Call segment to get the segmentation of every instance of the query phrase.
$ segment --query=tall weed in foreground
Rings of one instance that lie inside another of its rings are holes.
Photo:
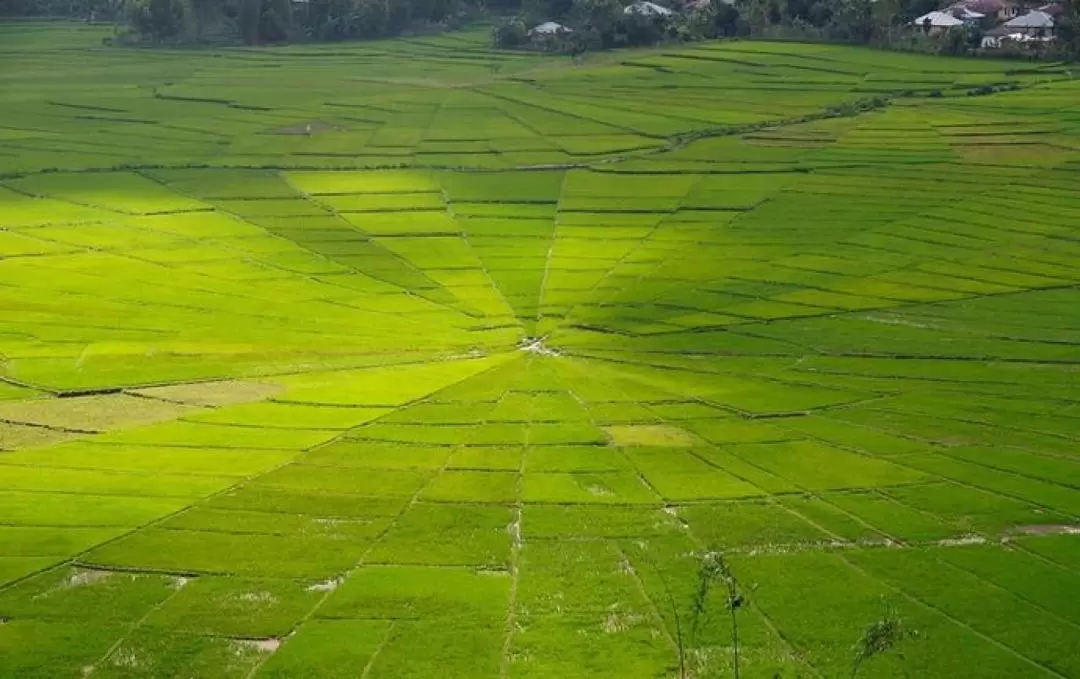
[[[718,584],[725,589],[725,605],[731,615],[732,629],[732,657],[733,675],[736,679],[740,677],[739,633],[737,612],[742,607],[743,599],[739,593],[736,581],[722,553],[710,550],[702,556],[698,566],[696,585],[690,604],[689,619],[685,623],[678,604],[661,569],[643,552],[656,573],[664,589],[664,594],[673,616],[675,627],[674,641],[677,649],[679,668],[678,679],[703,679],[711,674],[707,653],[696,645],[698,633],[707,622],[710,605],[710,594]]]
[[[690,642],[696,646],[697,633],[707,617],[710,593],[718,583],[726,590],[725,605],[731,615],[732,633],[732,659],[733,675],[736,679],[740,677],[739,635],[737,611],[741,608],[743,600],[738,591],[737,583],[723,554],[716,551],[708,551],[703,555],[699,564],[696,588],[691,605]],[[706,658],[700,658],[699,665],[703,669]]]
[[[907,628],[892,604],[888,599],[882,599],[882,605],[883,609],[880,618],[871,623],[865,630],[855,646],[850,677],[855,679],[863,663],[873,658],[886,653],[900,645],[906,639],[916,637],[918,632]],[[898,650],[898,655],[903,659],[903,652]]]

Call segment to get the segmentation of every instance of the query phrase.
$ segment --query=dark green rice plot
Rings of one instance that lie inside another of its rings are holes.
[[[517,600],[519,609],[530,616],[586,614],[603,614],[609,611],[648,616],[650,605],[643,593],[629,562],[616,544],[606,541],[564,541],[534,541],[525,543],[522,550]]]
[[[1075,652],[1075,643],[1080,627],[1030,603],[1007,591],[991,585],[968,572],[953,568],[943,568],[928,550],[914,549],[910,550],[863,550],[850,555],[851,560],[910,596],[927,603],[1027,658],[1032,667],[1026,677],[1040,666],[1067,676],[1075,676],[1080,669],[1080,657]]]
[[[292,535],[239,534],[146,528],[129,537],[94,550],[85,557],[85,563],[101,566],[146,569],[182,573],[232,574],[254,577],[327,579],[338,575],[357,563],[368,547],[368,543],[355,540],[347,541],[320,536]]]
[[[410,566],[381,566],[371,565],[357,570],[335,591],[316,614],[323,618],[341,618],[407,620],[440,620],[444,622],[457,618],[493,623],[505,618],[510,595],[511,579],[507,571],[479,571],[469,568]]]
[[[880,432],[869,427],[857,425],[819,415],[812,415],[807,417],[793,418],[784,421],[783,427],[796,432],[801,436],[809,436],[837,446],[859,450],[864,453],[883,456],[896,455],[925,451],[927,446],[921,443]]]
[[[160,524],[165,529],[198,530],[231,533],[283,535],[302,535],[349,541],[373,537],[381,533],[390,523],[389,517],[375,515],[370,517],[336,517],[213,509],[205,507],[195,507]]]
[[[465,679],[482,679],[498,675],[500,666],[505,628],[505,622],[482,622],[461,620],[449,625],[444,621],[401,621],[396,623],[382,649],[373,661],[370,673],[371,677],[384,677],[425,679],[431,676],[432,668],[437,668],[440,675]]]
[[[628,448],[625,453],[654,490],[668,501],[681,501],[759,496],[764,494],[759,488],[711,465],[686,450],[674,449],[640,449]]]
[[[938,454],[914,456],[904,460],[906,465],[954,480],[961,484],[973,486],[1021,500],[1042,507],[1075,516],[1080,514],[1080,489],[1070,487],[985,467]]]
[[[476,424],[459,424],[432,426],[424,424],[387,424],[377,423],[355,429],[348,434],[349,438],[370,441],[390,442],[417,445],[425,444],[432,445],[452,445],[459,444],[472,436],[476,428]]]
[[[1025,526],[1045,524],[1065,520],[1064,516],[1051,514],[1032,505],[1013,498],[953,483],[940,483],[882,490],[883,494],[905,505],[940,518],[960,532],[975,532],[993,535],[1000,535]]]
[[[635,472],[584,472],[580,473],[526,473],[523,482],[522,497],[527,502],[558,504],[617,504],[642,505],[659,504],[661,500]]]
[[[708,420],[724,414],[718,409],[699,402],[693,402],[687,399],[687,402],[670,402],[649,404],[647,408],[665,420]]]
[[[248,486],[211,497],[203,506],[207,508],[244,510],[267,513],[272,516],[283,514],[301,514],[328,517],[371,518],[395,516],[404,507],[407,498],[389,499],[378,499],[358,497],[354,495],[325,493],[315,490],[311,491],[252,487]]]
[[[49,620],[108,626],[114,624],[134,624],[153,608],[173,595],[183,581],[170,576],[127,573],[63,567],[34,576],[0,593],[0,616],[7,618]]]
[[[518,474],[504,471],[465,471],[447,470],[435,477],[425,488],[421,495],[422,500],[434,502],[469,502],[509,504],[515,501],[517,493]]]
[[[384,423],[456,424],[471,424],[484,419],[487,414],[493,409],[490,403],[482,402],[456,402],[452,403],[426,402],[418,404],[390,413],[379,420]]]
[[[511,641],[509,670],[512,676],[533,679],[551,679],[559,677],[659,677],[676,676],[678,667],[671,641],[652,615],[644,612],[613,609],[606,613],[530,616],[515,633]]]
[[[683,425],[700,436],[713,443],[743,443],[776,442],[791,440],[796,437],[775,426],[760,422],[749,421],[733,418],[716,418],[712,419],[694,419]]]
[[[59,562],[62,557],[18,557],[0,556],[0,586],[41,571]]]
[[[380,564],[464,565],[491,568],[505,567],[510,555],[510,526],[512,518],[509,508],[474,505],[415,504],[402,515],[366,558],[367,563]]]
[[[458,448],[451,454],[447,464],[447,469],[464,469],[498,471],[517,471],[521,466],[524,449],[517,447],[477,446]]]
[[[610,447],[594,445],[590,446],[540,446],[529,448],[525,454],[525,472],[591,472],[632,471],[632,467],[626,457],[620,450]]]
[[[431,475],[429,471],[374,469],[363,469],[293,464],[264,475],[252,482],[249,488],[277,488],[296,491],[320,491],[386,499],[411,497],[427,482]]]
[[[603,444],[607,442],[607,438],[602,430],[588,422],[546,423],[534,423],[528,427],[528,444],[533,445],[578,445]]]
[[[944,448],[943,454],[1006,472],[1010,472],[1080,489],[1080,460],[1046,456],[1031,452],[1007,448],[975,447]],[[1067,426],[1063,423],[1058,429],[1064,433]]]
[[[935,611],[918,605],[861,569],[854,568],[839,554],[804,552],[799,554],[732,557],[733,570],[745,592],[750,591],[754,603],[809,664],[824,676],[849,676],[852,670],[853,648],[869,625],[881,619],[886,603],[893,607],[904,628],[919,633],[915,638],[903,640],[894,652],[883,654],[866,663],[864,670],[878,676],[931,676],[954,677],[969,676],[973,667],[979,667],[979,676],[1000,679],[1021,676],[1051,676],[993,641],[984,638]],[[881,550],[886,558],[899,552]]]
[[[525,444],[529,438],[528,426],[523,423],[502,423],[492,422],[473,427],[465,437],[457,439],[452,443],[463,443],[468,445],[515,446]]]
[[[186,679],[193,676],[202,679],[241,679],[247,676],[270,650],[261,648],[258,642],[174,633],[166,633],[150,628],[139,628],[114,649],[105,660],[95,666],[93,676],[111,679]]]
[[[235,481],[227,477],[158,474],[154,475],[135,473],[41,467],[21,467],[0,465],[0,486],[12,491],[46,491],[82,493],[98,495],[198,498],[230,485]]]
[[[325,595],[319,587],[286,580],[258,580],[228,577],[204,576],[189,580],[162,606],[154,610],[144,622],[148,626],[189,633],[244,638],[258,638],[281,637],[289,633],[295,626]]]
[[[907,506],[881,493],[873,492],[839,493],[821,496],[823,500],[855,516],[894,539],[912,542],[933,541],[957,537],[964,534],[940,517]]]
[[[184,507],[189,501],[178,498],[148,498],[60,493],[18,492],[0,492],[0,514],[9,525],[46,526],[134,527],[174,512]]]
[[[1017,543],[1024,548],[1044,558],[1061,566],[1072,569],[1080,560],[1080,541],[1074,532],[1069,534],[1043,536],[1017,539]]]
[[[381,645],[393,623],[389,621],[375,620],[312,620],[302,624],[297,631],[259,670],[255,676],[261,679],[355,679],[357,672],[367,666]]]
[[[845,450],[809,441],[796,441],[784,443],[736,446],[733,452],[745,461],[791,481],[803,488],[811,490],[874,487],[913,483],[925,479],[925,474],[876,458],[865,457]]]
[[[594,538],[646,538],[652,536],[678,534],[686,530],[674,513],[668,510],[639,507],[569,505],[544,505],[528,504],[523,508],[522,529],[525,539]]]
[[[818,497],[786,495],[776,499],[780,504],[828,533],[846,541],[861,543],[869,542],[876,543],[886,539],[885,535],[858,517]]]
[[[23,557],[68,556],[118,536],[126,532],[124,528],[76,528],[4,526],[0,526],[0,557]]]
[[[614,402],[612,403],[589,403],[588,407],[591,417],[597,424],[646,423],[656,422],[662,418],[643,405],[632,402]]]
[[[106,655],[110,649],[127,631],[128,627],[105,624],[90,624],[23,619],[6,621],[0,628],[0,676],[21,679],[56,679],[60,677],[82,677],[85,668],[94,664]]]
[[[337,433],[332,431],[300,430],[291,430],[184,422],[170,422],[162,424],[140,427],[103,435],[97,441],[104,442],[158,445],[202,446],[213,448],[261,448],[279,450],[301,450],[326,441]]]
[[[688,525],[692,534],[711,550],[734,548],[757,550],[767,550],[786,547],[795,544],[822,543],[830,541],[833,537],[805,519],[778,504],[770,502],[727,502],[723,503],[691,505],[679,508],[679,515]]]
[[[420,446],[372,441],[341,440],[313,450],[299,458],[299,462],[314,465],[320,465],[394,470],[437,469],[443,465],[450,453],[450,448],[439,446]]]
[[[565,174],[561,171],[535,171],[511,173],[460,173],[456,172],[440,173],[437,178],[451,201],[482,201],[519,202],[555,201],[559,198]]]
[[[1006,589],[1021,598],[1076,624],[1080,624],[1080,609],[1076,605],[1080,592],[1080,574],[1048,562],[1024,550],[1006,545],[972,545],[961,548],[939,548],[929,550],[936,558],[965,570],[985,581]]]
[[[580,402],[567,392],[549,392],[533,394],[530,405],[531,422],[577,422],[590,420],[590,414]]]

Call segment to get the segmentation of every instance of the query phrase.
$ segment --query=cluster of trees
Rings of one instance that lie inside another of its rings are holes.
[[[524,0],[520,14],[500,22],[493,31],[493,42],[502,47],[536,49],[574,54],[594,49],[733,36],[746,36],[850,43],[944,54],[967,54],[979,49],[981,34],[977,29],[961,28],[933,35],[911,28],[914,18],[939,8],[943,0],[734,0],[733,4],[719,0],[706,3],[665,0],[676,12],[671,15],[624,14],[620,0]],[[1059,22],[1057,45],[1050,56],[1080,60],[1080,0],[1066,0],[1066,12]],[[570,29],[554,34],[531,34],[529,29],[544,21],[555,21]]]
[[[710,0],[710,4],[700,3],[670,15],[627,12],[621,0],[525,0],[522,13],[502,21],[493,29],[493,41],[497,46],[509,48],[528,48],[575,54],[596,50],[632,46],[650,45],[667,41],[687,41],[739,35],[747,32],[740,22],[738,10],[720,0]],[[566,27],[565,31],[543,34],[531,33],[531,28],[544,21],[554,21]]]
[[[240,41],[246,44],[268,44],[299,40],[343,40],[396,35],[408,30],[432,27],[448,28],[468,17],[476,8],[465,0],[124,0],[123,20],[131,29],[130,36],[138,40],[183,42]]]
[[[978,31],[958,29],[931,36],[910,27],[911,20],[942,5],[942,0],[733,0],[658,0],[675,11],[671,16],[624,12],[624,0],[0,0],[0,16],[67,16],[103,21],[115,21],[126,29],[121,39],[144,42],[236,42],[266,44],[300,40],[341,40],[396,35],[409,31],[446,29],[491,14],[511,17],[499,21],[493,32],[494,43],[501,47],[538,49],[575,54],[600,49],[722,37],[747,36],[845,42],[950,54],[968,53],[979,47]],[[1055,44],[1044,56],[1080,61],[1080,0],[1065,0],[1065,12],[1058,20]],[[572,30],[538,36],[529,29],[545,21],[556,21]]]
[[[218,42],[265,44],[305,40],[343,40],[395,35],[408,31],[419,31],[451,28],[477,16],[482,0],[0,0],[0,16],[62,16],[99,21],[115,21],[125,29],[119,39],[132,42],[178,43]]]

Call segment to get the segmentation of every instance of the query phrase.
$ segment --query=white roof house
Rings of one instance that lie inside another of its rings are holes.
[[[926,26],[928,21],[931,28],[946,28],[958,26],[962,26],[965,22],[946,12],[938,11],[934,11],[914,19],[911,25],[918,26]]]
[[[1004,26],[1008,28],[1029,29],[1052,29],[1054,26],[1054,20],[1051,15],[1042,11],[1036,10],[1028,13],[1005,22]]]
[[[965,7],[961,7],[953,11],[953,16],[964,21],[976,21],[985,17],[984,14],[971,10]]]
[[[561,33],[567,33],[572,32],[572,29],[553,21],[550,21],[539,24],[530,30],[530,34],[543,35],[555,35]]]
[[[671,9],[646,0],[639,0],[639,1],[625,7],[624,14],[636,14],[648,16],[669,16],[674,13]]]

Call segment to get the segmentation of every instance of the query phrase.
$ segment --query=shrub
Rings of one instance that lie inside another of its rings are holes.
[[[135,30],[145,37],[153,41],[167,41],[179,38],[187,32],[191,16],[191,7],[186,0],[141,0],[127,4],[125,17]]]
[[[493,42],[496,47],[507,48],[514,48],[526,45],[529,41],[529,32],[523,19],[519,17],[513,17],[502,21],[493,28],[492,33]]]

